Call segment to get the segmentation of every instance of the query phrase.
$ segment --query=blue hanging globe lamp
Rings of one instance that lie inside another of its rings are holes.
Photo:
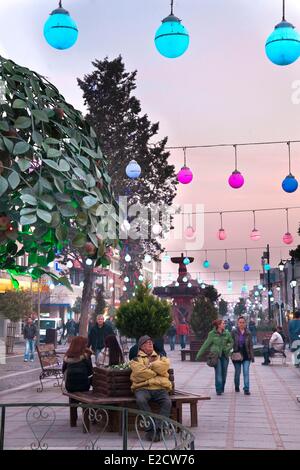
[[[210,267],[210,264],[208,260],[206,259],[203,263],[203,267],[207,269],[208,268]]]
[[[59,7],[51,12],[49,17],[45,23],[44,28],[44,36],[49,45],[50,45],[54,48],[61,50],[67,49],[73,46],[77,40],[78,36],[78,30],[77,25],[70,15],[69,12],[62,7],[62,0],[59,0]]]
[[[293,25],[285,20],[285,0],[283,0],[283,14],[282,21],[276,25],[274,30],[267,39],[265,46],[265,50],[267,56],[271,62],[277,65],[282,66],[290,65],[298,59],[300,55],[300,36],[299,34]]]
[[[295,177],[291,174],[288,174],[282,182],[282,188],[285,192],[290,193],[292,193],[296,191],[298,187],[298,182]]]
[[[243,270],[246,272],[250,271],[250,267],[248,263],[245,263],[243,267]]]
[[[223,269],[226,270],[228,270],[230,267],[229,263],[227,262],[226,261],[223,265]]]
[[[131,179],[138,179],[141,173],[141,168],[139,164],[134,160],[131,160],[127,166],[126,167],[126,175]]]
[[[190,259],[187,257],[186,256],[183,260],[183,264],[185,265],[189,265],[190,263]]]
[[[189,45],[189,36],[188,32],[185,27],[181,24],[181,20],[173,14],[173,0],[171,0],[171,14],[162,20],[162,24],[157,30],[155,36],[155,44],[157,49],[160,54],[167,58],[175,58],[179,57],[184,54],[187,49]]]

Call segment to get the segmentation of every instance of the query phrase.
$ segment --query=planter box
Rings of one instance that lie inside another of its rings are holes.
[[[107,397],[123,397],[132,396],[130,376],[131,374],[131,369],[120,370],[116,369],[111,369],[103,367],[94,367],[93,384],[93,392],[100,396]],[[169,369],[169,378],[172,383],[174,391],[174,373],[173,369]]]
[[[131,376],[131,369],[127,369],[123,370],[113,369],[102,367],[94,367],[93,384],[93,390],[97,395],[105,397],[132,396],[131,387],[130,374]]]

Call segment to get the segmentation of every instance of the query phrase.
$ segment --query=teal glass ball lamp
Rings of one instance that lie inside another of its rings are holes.
[[[155,45],[157,49],[160,54],[167,58],[175,58],[179,57],[184,54],[187,49],[189,45],[189,34],[186,28],[181,24],[181,20],[174,15],[173,10],[173,0],[171,2],[171,13],[167,17],[162,20],[162,24],[157,30],[155,36]]]
[[[75,22],[70,15],[69,12],[62,7],[62,1],[60,0],[58,8],[51,12],[44,26],[44,36],[49,45],[56,49],[63,50],[68,49],[73,46],[76,42],[78,37],[78,30],[77,26]]]

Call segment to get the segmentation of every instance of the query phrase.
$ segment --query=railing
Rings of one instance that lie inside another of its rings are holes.
[[[6,449],[39,450],[71,449],[92,450],[109,450],[114,449],[125,450],[129,449],[140,450],[194,450],[194,436],[189,429],[170,419],[156,414],[138,410],[111,406],[101,405],[57,403],[11,403],[1,405],[0,450]],[[70,407],[82,408],[82,428],[70,428],[69,419]],[[113,433],[117,425],[118,431]]]

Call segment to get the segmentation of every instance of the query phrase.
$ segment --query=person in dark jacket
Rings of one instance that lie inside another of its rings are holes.
[[[76,336],[76,323],[74,319],[68,319],[68,320],[65,326],[65,330],[67,331],[67,336],[69,344],[70,343],[73,337]]]
[[[170,327],[167,332],[167,335],[169,339],[170,348],[171,352],[173,350],[175,350],[176,338],[176,331],[177,333],[176,325],[175,321],[173,321]]]
[[[240,391],[240,380],[241,368],[243,368],[244,390],[244,395],[250,395],[250,384],[249,373],[250,363],[254,361],[254,356],[253,347],[252,336],[250,332],[246,327],[246,322],[243,316],[239,316],[237,323],[237,328],[232,331],[233,345],[233,353],[240,353],[241,357],[241,360],[232,360],[235,368],[234,384],[235,382],[235,391],[238,392]]]
[[[34,360],[35,342],[37,333],[37,329],[33,322],[33,318],[29,317],[26,324],[24,328],[23,335],[26,343],[25,344],[24,362],[28,362],[29,358],[32,363]]]
[[[65,354],[62,368],[62,372],[65,373],[65,387],[68,392],[88,391],[90,387],[93,370],[91,359],[91,350],[87,348],[87,339],[82,336],[77,336],[72,338],[72,340],[68,350]]]
[[[105,352],[107,352],[108,360],[108,366],[117,365],[124,363],[124,357],[121,348],[117,339],[116,335],[112,334],[114,335],[107,335],[104,341],[105,345]]]
[[[104,343],[105,339],[108,335],[113,335],[114,333],[110,325],[106,324],[104,320],[104,315],[97,315],[96,320],[96,324],[92,328],[88,337],[88,346],[92,348],[92,350],[96,357],[96,363],[98,360],[98,356],[104,347]]]

